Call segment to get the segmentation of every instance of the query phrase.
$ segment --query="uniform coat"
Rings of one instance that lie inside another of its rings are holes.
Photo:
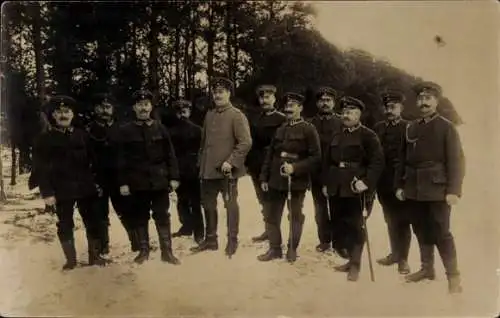
[[[266,156],[260,177],[261,182],[267,182],[271,188],[282,191],[287,191],[288,187],[287,178],[280,175],[280,171],[282,164],[286,161],[293,164],[294,172],[292,175],[292,190],[307,190],[310,186],[310,172],[316,169],[317,165],[321,165],[321,152],[319,136],[313,125],[301,119],[300,121],[292,124],[286,123],[279,127],[270,146]],[[296,156],[296,158],[283,158],[282,154]]]
[[[274,111],[268,114],[262,112],[256,116],[255,120],[252,120],[250,124],[252,139],[252,147],[246,159],[246,165],[250,174],[255,175],[258,177],[264,162],[267,151],[275,134],[277,129],[285,122],[286,118],[284,114],[278,111]]]
[[[178,162],[180,178],[183,179],[198,179],[198,174],[197,163],[201,140],[202,128],[191,121],[186,119],[180,119],[176,118],[171,121],[169,128],[170,137],[175,150],[175,154]]]
[[[35,156],[34,156],[40,192],[43,198],[55,196],[57,200],[73,200],[93,196],[97,194],[95,180],[95,175],[91,165],[93,161],[89,145],[88,134],[83,130],[76,128],[70,128],[65,131],[55,128],[51,128],[46,132],[41,134],[38,138],[35,145]]]
[[[209,109],[205,119],[202,136],[201,147],[199,155],[200,178],[205,179],[223,179],[224,176],[220,170],[221,165],[226,161],[234,167],[233,174],[233,178],[240,178],[246,174],[246,169],[244,165],[246,156],[250,150],[252,145],[252,140],[248,121],[243,112],[231,105],[220,108]]]
[[[355,197],[358,195],[353,192],[350,185],[354,177],[362,180],[368,187],[369,192],[374,191],[381,173],[384,167],[384,156],[380,142],[375,132],[364,126],[360,125],[354,130],[350,132],[345,129],[338,130],[332,137],[328,150],[324,157],[322,174],[323,176],[323,184],[327,187],[329,196],[350,197]]]
[[[396,170],[400,162],[401,157],[400,154],[405,138],[405,132],[408,122],[408,121],[401,119],[395,123],[391,123],[384,121],[379,122],[374,126],[374,130],[380,140],[384,153],[385,165],[377,186],[377,192],[387,194],[394,196],[396,189],[397,180],[396,179]]]
[[[341,129],[342,123],[338,116],[333,114],[329,116],[318,115],[308,120],[316,129],[318,133],[320,140],[322,159],[323,163],[323,157],[327,154],[330,142],[334,133],[340,129]],[[317,169],[312,172],[311,176],[313,183],[316,181],[321,183],[321,165],[317,165]]]
[[[116,153],[116,148],[114,143],[119,125],[118,123],[114,122],[110,124],[103,124],[93,121],[87,129],[89,135],[90,147],[93,156],[95,160],[94,163],[94,170],[96,174],[97,183],[102,187],[111,188],[116,192],[118,191],[117,178]]]
[[[128,185],[131,191],[140,191],[165,190],[169,189],[169,180],[179,180],[179,172],[177,160],[170,136],[165,126],[155,119],[148,122],[129,122],[120,127],[118,133],[116,142],[118,151],[117,162],[119,172],[118,177],[118,181],[119,185]]]
[[[436,113],[426,122],[421,119],[413,122],[408,126],[403,152],[403,163],[398,173],[399,179],[398,187],[404,189],[405,197],[412,200],[423,201],[444,201],[447,194],[454,194],[460,196],[462,192],[462,184],[465,172],[465,159],[458,132],[451,122]]]

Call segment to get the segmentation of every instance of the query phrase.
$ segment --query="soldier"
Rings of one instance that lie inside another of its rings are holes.
[[[361,258],[365,240],[363,228],[363,210],[367,201],[368,193],[374,192],[384,164],[383,152],[378,137],[373,131],[361,124],[360,117],[365,107],[362,101],[352,97],[345,96],[340,101],[342,112],[342,128],[335,133],[332,137],[329,148],[324,156],[322,175],[324,176],[323,185],[323,192],[325,196],[329,196],[330,210],[334,212],[332,218],[332,238],[334,250],[346,249],[349,260],[346,264],[334,267],[337,271],[348,272],[347,278],[350,282],[358,280],[361,263]]]
[[[405,97],[401,92],[395,91],[389,91],[384,93],[381,97],[385,110],[386,120],[379,122],[375,125],[374,130],[377,134],[384,150],[385,166],[378,183],[377,188],[377,196],[383,210],[384,216],[388,229],[390,248],[391,251],[389,255],[376,261],[381,265],[388,266],[398,263],[398,272],[402,274],[409,274],[410,270],[407,260],[410,248],[411,236],[410,222],[407,211],[404,207],[404,203],[398,200],[395,195],[396,177],[395,171],[400,159],[400,151],[404,139],[406,126],[408,122],[401,118]]]
[[[238,193],[238,179],[246,174],[246,170],[244,164],[246,156],[252,145],[252,141],[248,121],[245,115],[231,104],[230,98],[234,85],[228,78],[213,78],[212,85],[212,90],[215,107],[209,110],[205,117],[199,158],[202,198],[202,205],[205,213],[206,227],[206,235],[204,240],[197,246],[190,249],[194,252],[218,249],[217,232],[218,217],[217,204],[217,195],[222,192],[227,213],[228,241],[225,250],[226,255],[231,256],[236,252],[238,245],[239,219],[239,206],[237,201]]]
[[[457,255],[454,239],[450,229],[450,218],[451,206],[457,204],[461,195],[463,179],[465,172],[465,159],[458,132],[452,123],[439,115],[436,110],[441,96],[441,87],[437,84],[430,82],[425,82],[414,87],[417,97],[417,105],[420,110],[420,118],[409,125],[406,131],[406,138],[403,161],[401,167],[398,189],[396,193],[399,200],[406,200],[406,205],[410,212],[412,225],[416,235],[420,250],[421,264],[421,269],[405,277],[408,282],[418,282],[426,279],[435,280],[434,261],[434,245],[438,249],[447,275],[449,292],[458,293],[462,291],[457,261]]]
[[[338,115],[335,114],[335,103],[338,93],[333,89],[329,87],[321,87],[316,94],[318,114],[309,121],[315,126],[319,135],[321,144],[322,156],[324,156],[327,152],[333,133],[339,129],[342,123]],[[315,222],[316,220],[319,243],[316,247],[317,252],[324,252],[330,248],[331,240],[331,218],[329,214],[327,198],[323,195],[322,190],[321,165],[318,165],[317,169],[311,173],[311,191],[314,203],[315,211]]]
[[[295,262],[297,257],[297,251],[300,241],[305,217],[302,211],[305,194],[309,186],[309,174],[321,161],[321,153],[319,136],[313,125],[303,120],[301,116],[304,99],[302,95],[294,93],[285,94],[286,104],[284,110],[287,117],[287,122],[278,128],[267,153],[260,177],[262,190],[268,192],[269,202],[266,218],[269,240],[269,248],[266,253],[258,256],[258,261],[268,261],[282,257],[282,239],[280,227],[284,206],[290,191],[292,196],[288,207],[290,212],[289,217],[291,229],[288,241],[286,257],[289,262]]]
[[[275,106],[276,98],[276,87],[272,85],[260,85],[256,91],[260,106],[260,111],[254,120],[250,122],[251,133],[253,142],[252,147],[246,159],[246,164],[253,183],[258,201],[261,206],[261,212],[265,222],[265,207],[266,195],[261,188],[261,183],[259,179],[260,173],[267,150],[278,127],[282,125],[286,119],[284,114],[276,110]],[[252,241],[259,242],[267,240],[268,236],[266,230],[260,235],[252,238]]]
[[[85,226],[88,243],[88,249],[89,265],[105,265],[108,261],[99,256],[99,229],[100,221],[97,216],[94,206],[97,195],[97,186],[93,175],[88,136],[85,131],[72,127],[72,121],[74,117],[74,109],[76,102],[70,97],[60,95],[52,97],[49,107],[49,116],[52,126],[47,132],[43,133],[37,138],[35,150],[35,164],[38,177],[38,183],[41,195],[46,205],[54,209],[58,219],[57,226],[57,232],[66,260],[63,270],[70,270],[76,267],[77,261],[74,238],[74,222],[73,218],[74,206],[76,204]]]
[[[201,202],[200,181],[198,177],[197,156],[200,147],[202,128],[189,120],[192,107],[191,102],[184,100],[174,101],[172,105],[176,112],[176,116],[170,123],[169,130],[174,147],[179,166],[180,178],[180,185],[176,192],[177,194],[177,208],[179,219],[182,225],[180,229],[172,235],[173,237],[193,235],[196,242],[200,244],[204,236],[204,230],[203,217],[201,209]]]
[[[116,151],[114,141],[119,124],[114,119],[115,100],[108,94],[96,94],[93,98],[92,102],[94,107],[94,119],[87,128],[90,138],[90,145],[95,159],[94,166],[94,170],[96,174],[96,180],[102,191],[97,201],[97,206],[99,215],[102,219],[100,254],[109,254],[109,201],[111,200],[112,205],[127,233],[130,241],[132,251],[139,251],[137,239],[126,219],[123,215],[123,211],[128,205],[126,198],[121,196],[119,192],[119,186],[117,183],[116,155]]]
[[[133,261],[140,264],[147,260],[150,252],[148,227],[151,211],[157,229],[161,251],[161,259],[166,262],[177,265],[180,261],[172,254],[170,214],[168,210],[170,205],[169,192],[177,190],[179,183],[179,177],[178,164],[170,137],[165,126],[158,121],[151,119],[152,105],[152,94],[148,91],[136,91],[133,96],[134,103],[133,108],[136,117],[135,121],[127,123],[120,127],[117,139],[118,159],[118,179],[119,189],[122,196],[131,196],[131,206],[123,211],[130,222],[131,228],[136,233],[139,244],[139,253]]]

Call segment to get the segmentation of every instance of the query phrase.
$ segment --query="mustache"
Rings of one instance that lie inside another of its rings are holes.
[[[422,108],[429,108],[431,107],[427,104],[423,104],[418,107]]]

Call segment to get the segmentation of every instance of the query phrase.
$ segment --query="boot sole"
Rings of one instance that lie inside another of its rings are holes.
[[[433,277],[427,277],[416,280],[409,279],[405,278],[405,281],[408,283],[416,283],[426,280],[434,281],[435,280],[435,276]]]

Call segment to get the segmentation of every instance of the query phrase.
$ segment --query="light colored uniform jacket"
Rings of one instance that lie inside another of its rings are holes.
[[[233,166],[233,178],[240,178],[246,174],[245,159],[252,146],[252,140],[248,121],[243,112],[231,105],[220,108],[216,108],[209,110],[205,118],[203,129],[199,159],[200,174],[199,175],[201,179],[223,179],[224,177],[220,169],[224,161],[226,161]]]

